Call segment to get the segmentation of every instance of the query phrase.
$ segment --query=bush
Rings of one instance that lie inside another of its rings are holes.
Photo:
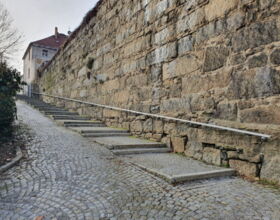
[[[8,137],[11,136],[12,132],[12,124],[16,117],[16,110],[15,97],[17,92],[20,91],[22,85],[26,85],[25,84],[22,80],[20,75],[18,71],[15,69],[8,67],[6,63],[0,63],[0,140],[3,140]]]

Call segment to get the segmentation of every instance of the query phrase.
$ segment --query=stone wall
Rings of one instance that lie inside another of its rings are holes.
[[[165,115],[197,121],[213,123],[272,134],[274,138],[264,143],[256,138],[227,132],[191,127],[185,125],[111,111],[86,107],[75,103],[62,103],[69,109],[101,119],[109,125],[127,128],[134,134],[166,143],[173,148],[175,152],[181,152],[187,155],[212,164],[230,166],[238,169],[241,174],[266,178],[280,183],[280,145],[278,141],[280,124],[280,0],[104,0],[93,10],[95,14],[84,19],[83,25],[75,35],[58,54],[44,72],[39,82],[41,91],[46,93],[141,111]]]

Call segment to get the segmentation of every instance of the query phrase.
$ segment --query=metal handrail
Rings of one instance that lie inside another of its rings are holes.
[[[64,100],[69,101],[80,103],[103,108],[124,112],[131,113],[138,115],[142,115],[147,116],[154,118],[157,118],[185,123],[193,125],[205,127],[210,128],[227,131],[233,132],[246,135],[254,136],[262,138],[262,140],[265,140],[271,138],[271,135],[264,134],[255,132],[227,127],[213,124],[197,122],[171,117],[155,114],[148,113],[130,110],[117,107],[88,102],[80,100],[68,98],[40,93],[35,93],[33,92],[32,94],[45,96]]]

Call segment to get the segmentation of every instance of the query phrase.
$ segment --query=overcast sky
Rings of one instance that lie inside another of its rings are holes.
[[[60,33],[64,33],[66,34],[69,30],[73,31],[80,23],[85,14],[92,8],[93,8],[98,0],[0,0],[0,1],[8,10],[10,14],[14,21],[14,25],[24,37],[22,47],[15,59],[11,61],[12,65],[22,71],[22,57],[26,48],[30,42],[44,38],[54,34],[54,29],[56,25]]]

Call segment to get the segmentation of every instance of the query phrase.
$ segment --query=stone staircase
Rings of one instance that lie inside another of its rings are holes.
[[[132,137],[128,130],[108,127],[102,122],[93,120],[88,116],[81,116],[74,112],[70,112],[64,109],[44,102],[36,99],[31,99],[27,97],[21,96],[20,99],[37,109],[55,121],[58,125],[63,126],[81,134],[84,137],[107,148],[116,155],[121,156],[126,161],[142,169],[162,178],[171,183],[179,183],[193,180],[231,176],[236,172],[232,169],[219,167],[208,165],[193,159],[170,153],[172,151],[165,144],[142,139],[138,138]]]
[[[103,145],[112,151],[116,155],[140,154],[147,153],[167,153],[172,151],[164,144],[145,140],[132,138],[128,130],[108,127],[103,123],[99,121],[94,121],[88,116],[81,116],[77,113],[68,111],[62,108],[57,107],[39,100],[22,97],[23,100],[29,104],[43,113],[47,116],[56,121],[58,125],[64,126],[74,131],[80,133],[84,137],[89,138],[93,141]],[[114,145],[110,144],[114,142]]]

